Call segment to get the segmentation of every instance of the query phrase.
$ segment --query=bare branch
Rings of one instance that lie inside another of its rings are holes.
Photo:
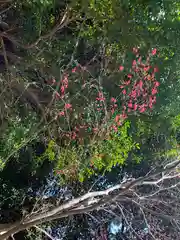
[[[49,239],[54,240],[56,239],[52,237],[48,232],[41,228],[35,225],[34,227],[45,234]]]

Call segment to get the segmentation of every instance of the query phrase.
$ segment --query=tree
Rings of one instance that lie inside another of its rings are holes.
[[[0,128],[1,132],[0,141],[0,181],[2,185],[1,194],[1,223],[17,223],[16,227],[24,229],[28,224],[32,224],[36,216],[39,222],[46,209],[52,218],[59,216],[50,214],[57,199],[56,189],[69,188],[73,189],[70,195],[75,199],[79,196],[86,196],[90,184],[94,185],[98,177],[103,180],[103,184],[99,185],[96,190],[99,194],[110,191],[108,197],[112,197],[123,190],[111,191],[108,185],[116,187],[118,179],[125,179],[134,176],[136,180],[128,179],[132,183],[152,170],[153,166],[162,165],[167,158],[170,162],[179,155],[179,108],[178,104],[179,92],[179,18],[180,6],[178,1],[167,2],[160,0],[156,1],[128,0],[76,1],[40,0],[6,1],[0,4],[0,43]],[[118,206],[101,203],[106,200],[106,196],[96,196],[94,200],[102,206],[107,211],[94,211],[82,216],[86,221],[83,228],[87,228],[88,224],[93,222],[89,218],[99,219],[99,229],[93,233],[94,238],[105,238],[110,232],[108,222],[114,214],[124,216],[120,221],[120,238],[133,238],[133,234],[141,233],[145,238],[152,238],[151,232],[147,232],[147,220],[151,226],[153,233],[159,228],[167,234],[172,228],[165,229],[165,223],[157,221],[151,216],[153,211],[169,206],[168,198],[178,199],[175,191],[164,191],[157,195],[158,201],[146,204],[140,196],[145,196],[147,189],[153,194],[158,186],[143,187],[140,183],[125,195],[124,201],[118,202]],[[48,181],[58,180],[61,187],[54,187],[50,199],[48,191],[47,196],[36,203],[38,193],[47,186]],[[161,187],[173,186],[178,178],[169,179],[177,174],[173,172],[167,179],[161,181],[161,176],[155,176],[156,180],[164,183]],[[82,217],[78,215],[72,220],[73,228],[77,225],[83,229]],[[144,163],[144,167],[139,175],[137,168]],[[34,207],[39,207],[40,212],[34,213]],[[70,214],[72,209],[67,208],[65,213]],[[21,220],[25,221],[23,226],[17,222]],[[149,212],[145,220],[144,211]],[[93,206],[94,202],[89,202],[89,207]],[[120,184],[126,187],[127,181]],[[125,205],[132,210],[130,214]],[[172,213],[172,209],[168,209],[168,214]],[[161,200],[162,194],[166,203]],[[122,176],[117,173],[121,170]],[[92,232],[96,227],[91,227]],[[84,237],[89,236],[89,231]],[[64,224],[68,225],[65,219]]]

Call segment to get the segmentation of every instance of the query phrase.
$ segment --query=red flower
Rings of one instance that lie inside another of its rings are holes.
[[[123,71],[124,69],[123,65],[122,67],[121,65],[119,68],[120,71]]]
[[[153,88],[152,91],[152,95],[154,95],[158,92],[156,88]]]
[[[140,107],[139,105],[139,112],[141,113],[145,112],[146,109],[144,104],[143,103]]]
[[[153,56],[156,55],[157,51],[157,50],[158,49],[154,48],[151,53],[152,53]]]
[[[151,103],[149,103],[149,108],[151,108],[152,110],[153,104]]]
[[[143,83],[141,79],[138,84],[141,89],[142,89]]]
[[[134,104],[134,111],[136,111],[138,107],[138,105],[136,104]]]
[[[132,98],[136,98],[137,95],[136,90],[131,90],[133,91],[129,94]]]
[[[126,81],[125,80],[125,85],[129,85],[130,84],[130,80]]]
[[[63,86],[61,86],[61,94],[63,94],[64,96],[65,92],[65,87]]]
[[[63,81],[62,79],[62,83],[66,86],[68,85],[68,75],[65,75]]]
[[[136,60],[133,60],[133,61],[132,65],[135,66],[136,64]]]
[[[113,107],[111,110],[112,115],[113,113],[114,115],[115,110]]]
[[[118,101],[113,97],[112,96],[111,101],[112,103],[116,103]]]
[[[134,66],[134,70],[133,68],[134,72],[139,72],[139,69],[135,67]]]
[[[115,122],[118,122],[120,120],[121,116],[120,115],[116,115],[115,120]]]
[[[117,104],[114,104],[113,107],[116,108],[117,108]]]
[[[160,84],[157,80],[154,85],[156,87],[158,87]]]
[[[72,140],[76,139],[77,136],[75,132],[73,131],[71,134],[71,139],[74,139]]]
[[[118,129],[114,124],[112,127],[115,132],[119,131],[118,130]]]
[[[105,97],[104,97],[102,92],[99,92],[98,95],[99,96],[95,99],[98,101],[104,101],[105,99]]]
[[[65,105],[65,109],[71,109],[72,107],[72,105],[68,103],[66,104]]]
[[[121,92],[125,95],[126,94],[126,90],[125,89]]]
[[[156,96],[153,96],[152,99],[152,103],[156,103]]]
[[[145,78],[150,81],[152,78],[152,76],[150,74]]]
[[[146,67],[144,67],[144,71],[149,71],[150,67],[148,66]]]
[[[57,91],[55,94],[56,98],[60,98],[60,95]]]
[[[75,73],[77,71],[77,67],[75,67],[72,69],[72,73]]]
[[[158,72],[159,71],[158,67],[155,67],[154,70],[154,72]]]
[[[133,106],[132,102],[129,102],[128,105],[129,108],[132,108]]]
[[[123,114],[120,116],[124,119],[128,118],[127,117],[127,116],[124,111]]]
[[[130,75],[129,73],[127,77],[131,79],[132,77],[131,73]]]
[[[64,116],[65,114],[64,110],[63,112],[62,110],[61,113],[60,111],[58,115],[60,116]]]

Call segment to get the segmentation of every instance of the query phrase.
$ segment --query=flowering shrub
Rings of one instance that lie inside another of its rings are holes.
[[[143,113],[151,111],[156,102],[156,97],[160,84],[156,79],[156,75],[159,71],[157,66],[153,66],[153,59],[157,54],[157,48],[152,49],[144,59],[140,53],[140,49],[134,47],[132,51],[133,55],[133,59],[130,69],[121,64],[116,70],[112,72],[111,77],[105,74],[99,76],[100,80],[93,76],[87,66],[82,66],[78,64],[71,69],[66,69],[62,75],[61,80],[55,80],[53,77],[48,86],[54,91],[53,106],[51,113],[55,120],[52,131],[56,144],[60,146],[61,152],[58,156],[64,151],[71,155],[71,149],[73,146],[73,158],[77,157],[75,166],[81,177],[80,178],[82,181],[84,175],[90,175],[94,173],[94,169],[108,171],[117,164],[122,164],[127,158],[129,153],[136,145],[128,135],[129,122],[125,120],[132,115],[139,115]],[[80,159],[78,157],[78,149],[81,145],[89,151],[90,157],[94,164],[94,168],[89,168],[89,163],[85,163],[87,156]],[[58,164],[61,169],[72,166],[70,164]],[[70,146],[66,152],[63,144]],[[112,89],[107,87],[110,81]],[[112,66],[107,65],[107,72]],[[64,162],[60,156],[60,161]]]

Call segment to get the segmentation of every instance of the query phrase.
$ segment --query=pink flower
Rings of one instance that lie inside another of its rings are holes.
[[[158,72],[159,71],[158,67],[155,67],[154,70],[154,72]]]
[[[112,96],[111,101],[112,103],[116,103],[118,101],[113,97]]]
[[[139,72],[139,69],[135,67],[134,66],[134,70],[133,68],[134,72]]]
[[[112,115],[113,113],[114,115],[115,110],[113,107],[111,110]]]
[[[150,67],[148,66],[146,67],[144,67],[144,71],[149,71]]]
[[[121,89],[125,87],[122,85],[119,86]]]
[[[71,134],[71,139],[74,139],[72,140],[76,139],[77,136],[75,132],[73,131]]]
[[[136,104],[134,104],[134,111],[136,111],[138,107],[138,105]]]
[[[152,95],[154,95],[158,92],[156,88],[153,88],[152,91]]]
[[[145,90],[143,93],[143,94],[144,99],[147,95],[147,92]]]
[[[121,116],[120,115],[116,115],[115,120],[115,122],[118,122],[120,120]]]
[[[119,131],[118,130],[118,129],[114,124],[112,127],[115,132]]]
[[[141,89],[142,89],[143,83],[141,79],[138,84]]]
[[[98,94],[98,98],[97,96],[96,100],[101,102],[105,101],[105,97],[104,97],[102,92],[99,92]]]
[[[96,100],[101,102],[105,101],[105,98],[103,97],[98,98],[97,96]]]
[[[127,116],[124,111],[123,114],[120,116],[124,119],[128,118],[127,117]]]
[[[67,86],[68,84],[68,75],[65,75],[63,80],[62,81],[63,84]]]
[[[140,106],[139,107],[139,112],[141,113],[145,112],[146,108],[145,108],[144,104]]]
[[[152,99],[152,103],[156,103],[156,96],[153,96]]]
[[[152,103],[149,103],[149,108],[152,109],[153,105]]]
[[[77,67],[75,67],[72,69],[72,73],[75,73],[77,71]]]
[[[125,80],[125,85],[129,85],[130,84],[130,80],[126,81]]]
[[[126,91],[125,89],[121,92],[125,95],[126,95]]]
[[[68,103],[66,104],[65,105],[65,109],[71,109],[72,107],[72,105]]]
[[[149,105],[151,106],[152,104],[156,103],[156,96],[150,96],[149,99]],[[150,107],[150,108],[151,108],[151,107]]]
[[[151,53],[152,53],[153,56],[156,55],[157,51],[157,50],[158,49],[154,48]]]
[[[133,106],[132,102],[129,102],[128,105],[129,108],[132,108]]]
[[[138,89],[137,92],[137,96],[139,97],[141,93],[140,89]]]
[[[133,61],[132,65],[135,66],[136,64],[136,60],[133,60]]]
[[[130,94],[129,94],[132,98],[136,98],[137,95],[136,90],[132,90]]]
[[[61,113],[60,111],[58,115],[60,116],[64,116],[65,114],[64,110],[63,112],[62,110]]]
[[[65,92],[65,87],[63,86],[61,86],[61,94],[63,94],[64,96]]]
[[[132,75],[130,74],[129,73],[127,77],[130,79],[132,78]]]
[[[57,91],[55,94],[56,98],[60,98],[60,95]]]
[[[124,69],[123,65],[122,67],[121,65],[119,68],[120,71],[123,71]]]
[[[156,87],[158,87],[160,84],[157,80],[154,85]]]
[[[145,78],[150,81],[152,78],[152,77],[153,76],[149,75]]]

